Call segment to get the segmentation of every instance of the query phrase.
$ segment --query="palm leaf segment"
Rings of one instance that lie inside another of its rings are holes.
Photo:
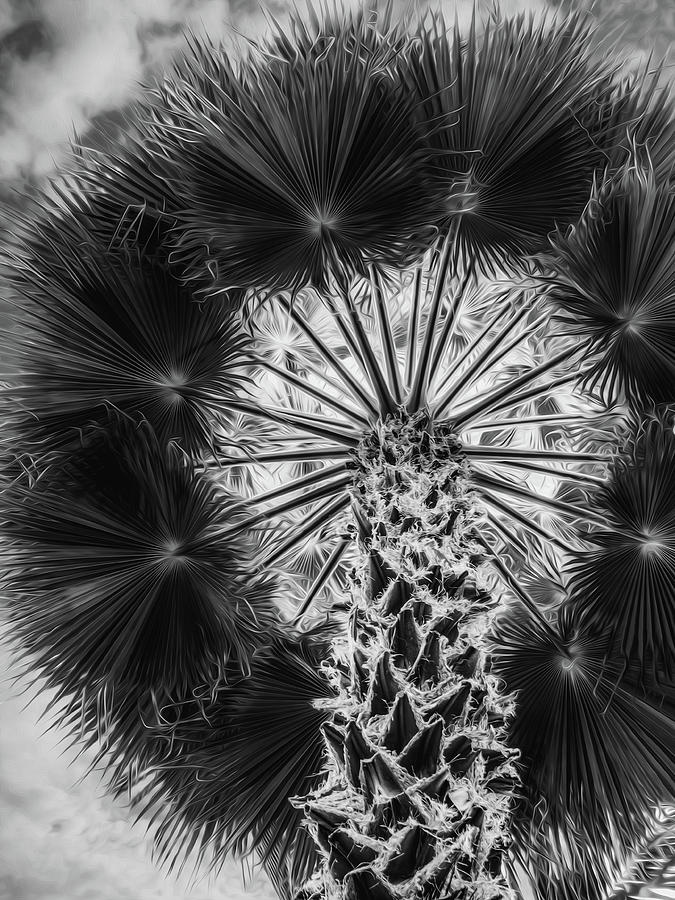
[[[413,99],[401,79],[399,59],[408,52],[399,31],[385,24],[381,37],[368,17],[361,14],[303,32],[306,53],[289,52],[289,41],[281,34],[275,46],[253,49],[237,71],[218,48],[198,46],[162,85],[145,127],[156,157],[155,167],[158,172],[180,160],[182,169],[176,181],[182,197],[180,254],[192,259],[206,245],[217,288],[296,288],[310,283],[324,286],[328,272],[365,271],[369,263],[404,266],[428,246],[449,204],[434,186],[434,170],[423,128],[413,117]],[[218,59],[202,65],[206,53]],[[207,92],[200,89],[202,80],[209,80]],[[196,85],[194,69],[202,70]]]
[[[522,264],[523,257],[544,249],[554,224],[575,221],[586,203],[595,168],[605,162],[601,147],[610,145],[618,129],[611,116],[601,119],[597,112],[600,99],[613,108],[611,96],[615,89],[609,68],[600,66],[593,56],[596,42],[583,15],[537,24],[523,16],[506,20],[498,18],[479,32],[474,21],[468,35],[463,35],[456,24],[451,36],[442,17],[431,17],[420,26],[409,76],[423,104],[423,114],[428,121],[440,123],[432,137],[449,180],[462,182],[466,195],[456,237],[458,256],[465,261],[472,260],[484,271],[493,271],[505,262]]]
[[[122,245],[116,253],[103,249],[97,215],[91,211],[89,198],[74,191],[66,205],[43,198],[43,207],[23,223],[18,240],[4,252],[4,272],[13,295],[17,325],[11,349],[17,371],[5,403],[10,407],[15,446],[24,452],[38,453],[77,441],[78,429],[92,421],[103,421],[109,408],[146,417],[164,443],[175,438],[190,453],[199,454],[212,445],[214,426],[227,417],[227,402],[243,385],[240,364],[244,341],[226,304],[216,301],[202,308],[151,249]]]
[[[569,331],[592,336],[596,362],[588,375],[589,384],[604,390],[611,398],[624,394],[634,401],[673,402],[675,394],[675,191],[668,181],[657,182],[653,168],[635,158],[614,176],[600,179],[579,222],[564,235],[560,232],[554,239],[555,260],[551,294]]]
[[[163,447],[147,424],[121,420],[85,432],[82,446],[63,458],[57,454],[42,461],[33,482],[25,475],[3,490],[4,552],[12,634],[38,673],[47,676],[47,686],[58,689],[55,707],[65,698],[69,700],[60,721],[103,741],[112,761],[143,753],[149,742],[144,728],[168,703],[193,701],[229,675],[248,670],[248,658],[278,620],[271,579],[251,574],[253,548],[244,535],[224,540],[221,536],[236,519],[228,510],[227,500],[207,477],[196,475],[176,447]]]
[[[619,457],[613,466],[610,478],[594,497],[594,505],[605,513],[607,525],[586,535],[591,547],[579,553],[574,565],[571,600],[576,611],[589,626],[611,631],[615,646],[629,660],[637,660],[643,668],[648,665],[654,673],[665,670],[670,676],[672,669],[672,649],[675,644],[675,628],[672,612],[675,601],[675,440],[671,414],[640,421],[629,453]]]
[[[319,855],[311,837],[301,826],[302,814],[287,801],[296,794],[311,790],[321,782],[324,742],[319,728],[329,714],[313,707],[313,701],[334,695],[319,667],[326,654],[328,636],[319,629],[301,636],[289,634],[270,640],[253,655],[249,677],[220,689],[201,711],[187,707],[168,730],[172,741],[171,757],[155,766],[143,791],[135,793],[136,807],[152,811],[159,824],[156,834],[157,858],[173,867],[180,858],[182,868],[195,850],[194,864],[198,865],[208,850],[211,866],[218,870],[229,853],[241,854],[256,846],[280,896],[290,898],[296,885],[304,883],[318,865]]]

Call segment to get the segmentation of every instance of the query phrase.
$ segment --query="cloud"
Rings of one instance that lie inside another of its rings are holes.
[[[182,42],[182,30],[188,28],[218,40],[232,41],[236,30],[248,37],[257,37],[266,27],[266,20],[256,0],[118,0],[114,3],[103,0],[0,0],[0,43],[4,52],[4,97],[0,98],[0,178],[17,179],[49,173],[59,162],[73,133],[83,134],[94,117],[124,106],[139,92],[138,83],[165,65]],[[505,12],[545,7],[545,0],[502,0]],[[467,20],[472,6],[471,0],[461,0],[456,7],[462,20]],[[272,12],[283,19],[286,6],[278,0],[271,4]],[[449,18],[454,17],[455,4],[447,2],[442,5]]]

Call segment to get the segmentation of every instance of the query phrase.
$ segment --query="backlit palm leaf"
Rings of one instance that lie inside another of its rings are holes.
[[[596,362],[588,375],[589,383],[614,398],[621,390],[632,399],[669,402],[675,399],[675,190],[668,181],[659,184],[652,169],[640,166],[639,159],[634,159],[631,166],[597,184],[587,207],[577,224],[565,234],[558,233],[553,242],[555,257],[551,296],[569,330],[592,338]]]
[[[110,255],[90,240],[86,225],[72,210],[62,215],[55,211],[33,222],[30,242],[6,251],[4,273],[16,300],[17,333],[13,343],[17,368],[6,401],[14,411],[16,440],[23,451],[36,452],[77,440],[77,430],[91,421],[100,421],[110,407],[132,415],[139,413],[148,419],[163,442],[174,439],[189,453],[198,453],[211,446],[217,425],[227,414],[227,402],[242,385],[240,362],[245,342],[225,300],[201,306],[194,302],[189,290],[173,277],[163,262],[134,248]]]
[[[673,745],[675,734],[672,718],[659,708],[660,704],[622,678],[622,663],[606,659],[607,641],[603,635],[593,636],[562,619],[559,628],[560,644],[529,614],[513,607],[498,624],[495,636],[494,671],[503,678],[508,690],[517,692],[517,714],[511,726],[510,743],[520,748],[524,770],[523,778],[531,807],[541,806],[542,816],[525,815],[520,836],[524,857],[542,855],[557,847],[549,877],[562,880],[554,895],[547,892],[540,896],[570,899],[576,895],[601,900],[611,887],[612,867],[619,870],[634,847],[638,844],[651,817],[650,809],[675,792]],[[600,893],[589,893],[589,882],[580,895],[581,878],[589,878],[603,888]],[[576,877],[573,866],[584,859]]]
[[[448,186],[460,179],[468,195],[457,222],[456,243],[460,257],[490,272],[505,262],[520,264],[523,256],[543,249],[554,226],[576,220],[587,199],[595,166],[605,164],[597,146],[601,134],[591,135],[583,122],[595,105],[595,85],[608,82],[609,70],[592,61],[594,41],[589,23],[580,15],[537,24],[523,16],[489,23],[480,32],[474,22],[468,34],[461,33],[457,24],[451,34],[441,16],[428,17],[418,31],[419,50],[411,56],[410,79],[423,102],[424,116],[437,124],[432,140],[441,156]]]
[[[225,89],[212,76],[209,99],[193,86],[192,67],[202,68],[205,49],[184,60],[174,78],[165,81],[146,127],[155,147],[157,168],[180,161],[181,170],[176,182],[183,198],[181,252],[190,258],[205,245],[218,287],[295,288],[309,284],[324,285],[330,272],[363,271],[369,263],[400,266],[419,256],[434,235],[434,226],[448,206],[431,184],[433,173],[423,128],[413,120],[413,100],[400,81],[393,53],[383,67],[382,56],[372,53],[372,43],[380,41],[373,25],[364,18],[343,23],[329,42],[318,36],[322,52],[269,63],[267,53],[253,52],[237,73],[221,52],[216,63],[228,72]]]
[[[8,602],[13,637],[32,659],[31,668],[71,703],[61,719],[75,731],[93,731],[125,758],[145,743],[143,717],[168,704],[206,694],[230,672],[247,672],[251,654],[279,618],[272,600],[273,582],[253,572],[253,545],[244,535],[225,537],[237,517],[229,512],[230,500],[208,480],[194,473],[176,447],[164,448],[147,424],[122,421],[86,431],[82,447],[72,449],[68,458],[44,458],[32,480],[25,476],[4,488],[1,507]]]
[[[313,707],[312,701],[333,695],[331,689],[317,668],[326,651],[323,639],[306,635],[300,641],[278,635],[252,657],[250,677],[220,691],[203,713],[179,721],[173,729],[172,759],[158,765],[136,803],[152,806],[159,801],[163,805],[156,840],[159,857],[174,864],[195,849],[198,861],[206,857],[212,867],[219,869],[228,853],[257,850],[281,895],[291,897],[291,886],[301,884],[312,872],[319,858],[312,839],[300,826],[302,814],[289,803],[289,798],[311,789],[322,780],[323,740],[320,729],[328,714]],[[168,816],[164,804],[170,804]]]
[[[606,522],[603,528],[596,528],[585,537],[591,547],[577,555],[572,585],[572,602],[581,617],[588,625],[611,630],[616,648],[628,658],[637,659],[644,668],[647,661],[651,669],[672,669],[672,650],[675,645],[675,456],[675,439],[671,414],[667,417],[643,421],[640,425],[630,453],[617,459],[607,482],[593,498],[594,507],[603,512]]]

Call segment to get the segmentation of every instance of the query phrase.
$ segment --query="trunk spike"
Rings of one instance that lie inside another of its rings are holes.
[[[436,841],[429,831],[417,823],[406,830],[394,854],[390,859],[383,871],[384,876],[394,884],[398,883],[409,878],[417,871],[429,863],[434,858]]]
[[[360,781],[366,796],[372,798],[380,794],[390,798],[395,796],[403,791],[405,786],[398,775],[388,757],[382,751],[378,751],[372,757],[361,764],[360,773]]]
[[[420,779],[432,774],[437,768],[439,763],[444,730],[444,724],[443,720],[439,715],[416,734],[398,758],[398,763]]]
[[[373,862],[377,856],[377,851],[364,842],[356,839],[354,833],[346,828],[338,828],[327,838],[331,849],[328,863],[331,873],[336,880],[341,881],[352,871],[365,863]]]
[[[389,630],[388,635],[389,642],[393,657],[394,664],[401,668],[409,668],[415,661],[420,651],[420,642],[419,635],[412,609],[408,606],[399,613],[395,622]]]
[[[419,730],[409,697],[405,692],[400,692],[397,696],[383,738],[383,745],[388,749],[396,753],[400,753],[413,737],[417,734]]]
[[[431,631],[427,634],[424,645],[417,660],[409,674],[412,681],[421,689],[426,682],[437,683],[440,678],[441,661],[440,656],[440,636],[435,631]]]
[[[390,651],[384,651],[378,661],[372,681],[370,692],[370,716],[386,715],[394,702],[397,694],[401,690],[401,685],[396,678],[392,668]]]

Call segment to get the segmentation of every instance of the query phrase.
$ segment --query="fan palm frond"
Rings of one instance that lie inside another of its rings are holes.
[[[252,540],[244,534],[228,538],[222,535],[237,517],[228,510],[232,503],[214,484],[195,473],[175,446],[165,447],[146,423],[121,420],[85,431],[81,447],[42,460],[34,479],[24,476],[6,487],[2,495],[3,552],[12,636],[47,685],[71,701],[61,720],[75,731],[92,729],[117,745],[122,757],[128,750],[121,743],[122,735],[142,730],[141,713],[208,691],[231,672],[247,672],[250,656],[279,618],[273,599],[274,579],[256,573]]]
[[[483,271],[493,272],[504,263],[521,265],[523,256],[545,249],[548,234],[557,223],[564,224],[577,219],[588,197],[594,169],[604,161],[597,145],[600,135],[591,135],[583,121],[594,107],[597,84],[605,83],[611,71],[592,59],[596,43],[589,20],[578,14],[539,24],[522,16],[487,23],[481,32],[474,20],[466,36],[456,23],[451,35],[442,17],[435,15],[422,23],[417,35],[419,48],[410,58],[409,78],[422,101],[425,119],[436,124],[431,139],[441,157],[440,162],[450,183],[461,183],[467,196],[456,220],[456,251],[467,264],[470,259]]]
[[[319,854],[309,834],[301,828],[302,812],[291,805],[289,799],[312,789],[323,780],[324,743],[320,727],[329,714],[313,706],[313,701],[334,695],[318,666],[327,651],[324,641],[309,632],[297,640],[290,635],[274,637],[254,654],[248,678],[222,689],[201,714],[180,719],[172,730],[174,746],[171,757],[155,767],[135,804],[148,810],[161,803],[156,841],[158,857],[172,868],[180,862],[181,869],[193,849],[197,851],[197,865],[206,859],[218,871],[228,853],[240,855],[256,850],[282,896],[289,897],[313,873]]]
[[[246,340],[233,313],[223,299],[200,306],[161,261],[135,248],[111,255],[91,241],[86,225],[72,209],[68,215],[51,214],[33,221],[31,242],[5,250],[4,273],[14,296],[17,327],[13,342],[16,370],[5,402],[14,408],[15,447],[32,453],[77,440],[77,429],[106,415],[106,407],[146,417],[162,441],[177,439],[186,451],[196,454],[210,447],[219,422],[227,415],[227,404],[245,381],[240,366]]]
[[[585,536],[591,547],[578,554],[574,566],[571,601],[580,617],[590,626],[611,631],[614,647],[628,659],[636,659],[643,668],[672,670],[672,650],[675,645],[675,624],[673,613],[675,606],[675,439],[671,414],[642,422],[628,454],[618,457],[607,481],[593,497],[594,507],[601,511],[606,521],[604,528],[595,529]]]
[[[201,68],[205,51],[184,58],[177,73],[165,83],[145,124],[156,155],[156,169],[180,160],[181,171],[177,183],[185,205],[181,213],[181,253],[191,258],[206,246],[218,288],[296,288],[309,284],[324,286],[330,273],[365,271],[369,263],[400,266],[419,256],[435,236],[434,226],[447,205],[437,190],[422,127],[413,118],[413,100],[399,79],[395,54],[373,54],[374,25],[346,18],[320,53],[296,54],[289,61],[278,55],[271,66],[268,53],[252,53],[238,73],[221,53],[208,68],[229,67],[225,89],[211,77],[211,100],[193,87],[192,67]]]
[[[552,895],[549,885],[541,897],[569,900],[579,896],[602,900],[612,887],[613,872],[617,873],[651,821],[651,809],[672,797],[675,790],[673,755],[675,731],[671,717],[659,708],[659,703],[623,678],[621,661],[607,660],[607,635],[594,635],[573,625],[570,616],[561,617],[558,630],[560,643],[530,613],[512,607],[495,626],[493,669],[516,695],[516,712],[508,740],[520,749],[528,808],[522,820],[518,854],[537,871],[549,854],[555,862],[542,869],[559,883]]]
[[[622,391],[634,400],[668,402],[675,400],[675,189],[667,182],[657,183],[652,167],[643,168],[635,158],[633,164],[596,184],[590,201],[578,223],[564,234],[559,231],[553,240],[555,273],[550,280],[551,297],[568,329],[573,333],[592,337],[595,353],[595,362],[588,376],[588,384],[613,398]]]

